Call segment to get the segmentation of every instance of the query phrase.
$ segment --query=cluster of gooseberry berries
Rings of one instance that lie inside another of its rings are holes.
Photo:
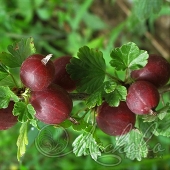
[[[104,132],[109,135],[117,136],[122,135],[127,133],[134,128],[135,125],[136,115],[144,115],[148,114],[152,115],[156,114],[155,110],[160,100],[160,95],[158,89],[162,87],[169,81],[170,77],[170,65],[167,60],[160,56],[154,54],[150,54],[146,66],[138,70],[135,70],[131,72],[130,76],[133,80],[128,89],[127,88],[128,93],[127,94],[126,101],[122,101],[118,107],[111,107],[105,102],[97,108],[97,123],[99,128]]]
[[[28,88],[30,91],[29,103],[31,103],[34,108],[36,112],[35,117],[39,120],[47,124],[59,124],[66,120],[70,118],[70,114],[72,110],[73,106],[72,98],[69,93],[76,89],[76,82],[72,80],[66,70],[66,65],[69,64],[72,57],[68,56],[59,57],[53,61],[50,59],[52,55],[47,55],[46,57],[40,54],[33,54],[26,59],[22,64],[20,70],[20,78],[25,88]],[[150,54],[146,66],[138,70],[135,70],[131,72],[130,76],[133,81],[128,85],[126,101],[121,101],[118,107],[112,107],[104,101],[101,105],[97,107],[96,112],[97,112],[96,117],[97,126],[104,132],[109,135],[114,136],[119,136],[127,133],[133,129],[135,125],[136,119],[136,115],[144,115],[148,114],[153,115],[155,114],[155,109],[158,104],[160,99],[160,95],[158,89],[164,86],[169,81],[170,77],[170,64],[163,57],[156,55]],[[3,122],[0,122],[0,129],[2,130],[7,129],[14,125],[17,121],[17,118],[11,114],[14,104],[15,103],[11,101],[7,109],[0,109],[0,116],[4,119]]]
[[[30,94],[28,102],[32,104],[36,112],[35,117],[39,120],[47,124],[58,124],[69,118],[69,116],[72,110],[73,104],[72,100],[68,92],[72,91],[76,88],[76,84],[70,77],[66,70],[66,65],[70,62],[71,56],[65,56],[55,59],[54,61],[50,60],[51,54],[46,56],[46,57],[40,54],[33,54],[26,59],[22,64],[20,70],[20,78],[25,88],[29,89]],[[1,118],[0,123],[0,130],[4,130],[11,127],[17,123],[17,117],[12,114],[12,111],[14,107],[14,103],[15,102],[11,101],[8,107],[4,109],[0,109],[0,114]]]
[[[23,84],[31,90],[30,102],[34,108],[36,112],[35,117],[39,120],[47,124],[58,124],[62,122],[68,118],[72,110],[73,104],[72,100],[68,93],[68,91],[74,90],[75,86],[74,80],[73,82],[70,77],[66,71],[66,66],[72,57],[66,56],[58,58],[54,61],[50,61],[51,55],[48,55],[45,57],[39,54],[34,54],[26,59],[22,64],[20,70],[20,77]],[[69,86],[70,82],[74,84],[74,87]]]

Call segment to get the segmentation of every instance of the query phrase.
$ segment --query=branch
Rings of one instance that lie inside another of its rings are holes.
[[[69,93],[70,97],[71,95],[72,100],[84,100],[88,97],[90,96],[86,93]]]

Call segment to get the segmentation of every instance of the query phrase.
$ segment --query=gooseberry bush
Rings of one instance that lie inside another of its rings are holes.
[[[23,39],[7,47],[9,52],[0,52],[0,130],[5,130],[10,128],[18,122],[21,125],[17,143],[18,150],[17,157],[19,161],[26,151],[26,146],[28,143],[27,135],[28,125],[30,124],[39,130],[39,123],[43,122],[56,128],[59,126],[71,128],[81,133],[73,142],[73,152],[76,156],[89,155],[96,161],[98,157],[102,155],[103,147],[100,140],[100,136],[95,135],[96,131],[91,129],[98,129],[118,141],[116,144],[124,149],[124,154],[130,159],[136,159],[140,161],[148,155],[148,143],[146,131],[156,136],[162,135],[170,138],[170,126],[166,126],[170,123],[170,104],[164,101],[164,95],[170,92],[170,63],[162,57],[155,54],[151,54],[144,50],[140,50],[135,43],[129,42],[119,47],[113,48],[110,54],[110,64],[106,66],[105,57],[99,49],[92,49],[86,46],[81,47],[77,53],[77,56],[52,56],[52,54],[44,55],[36,51],[32,37],[27,39]],[[74,107],[76,107],[75,101],[79,101],[83,103],[83,108],[79,108],[78,112],[75,112]],[[133,152],[129,149],[133,143]],[[154,122],[156,126],[149,128]]]

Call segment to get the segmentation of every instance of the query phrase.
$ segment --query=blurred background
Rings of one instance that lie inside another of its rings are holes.
[[[45,55],[51,53],[57,58],[63,55],[68,55],[76,56],[78,49],[84,45],[101,50],[107,63],[110,61],[110,52],[112,48],[120,46],[130,41],[136,43],[140,49],[146,50],[150,53],[160,54],[165,58],[170,61],[170,0],[151,0],[147,3],[142,5],[140,1],[146,2],[146,0],[61,0],[0,0],[0,52],[7,51],[7,46],[23,38],[33,37],[37,53],[41,53]],[[149,169],[154,170],[163,169],[167,170],[170,169],[170,139],[163,137],[152,137],[150,143],[151,150],[156,144],[160,143],[160,147],[155,149],[156,153],[141,161],[133,161],[128,159],[122,154],[118,153],[121,157],[121,162],[116,164],[113,156],[101,161],[103,165],[94,161],[90,156],[77,157],[70,152],[72,148],[71,144],[80,133],[69,129],[67,131],[69,135],[69,142],[65,156],[57,157],[51,157],[40,152],[34,141],[38,133],[38,131],[29,127],[28,131],[29,143],[27,150],[20,163],[16,159],[17,148],[16,143],[19,132],[20,123],[7,131],[0,131],[0,170],[34,170],[45,169],[72,170],[115,169],[132,170]],[[115,142],[115,139],[104,134],[103,132],[99,131],[98,134],[100,138],[106,145]],[[77,109],[82,107],[81,102],[76,105]],[[110,167],[104,165],[111,165],[115,163],[115,165]]]

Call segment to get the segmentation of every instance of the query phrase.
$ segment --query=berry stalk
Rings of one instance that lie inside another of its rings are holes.
[[[69,93],[69,94],[73,101],[74,100],[84,100],[88,97],[90,96],[86,93]]]
[[[159,93],[162,94],[167,92],[170,91],[170,84],[168,84],[158,89]]]

